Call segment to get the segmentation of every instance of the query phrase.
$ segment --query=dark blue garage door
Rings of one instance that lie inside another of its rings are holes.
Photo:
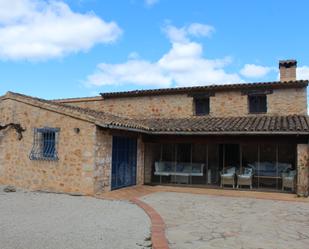
[[[112,189],[116,189],[128,186],[135,185],[136,183],[136,175],[137,153],[137,140],[134,138],[119,136],[113,136],[112,157]]]

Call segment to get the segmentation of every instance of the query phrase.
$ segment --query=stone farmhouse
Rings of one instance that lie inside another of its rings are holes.
[[[253,83],[217,85],[105,93],[95,97],[63,99],[51,101],[9,92],[0,98],[0,184],[8,184],[35,190],[42,190],[93,195],[133,185],[150,184],[167,184],[222,188],[249,189],[264,191],[282,191],[295,193],[301,196],[308,196],[309,168],[308,162],[309,156],[309,120],[307,112],[307,80],[296,80],[297,61],[293,60],[279,61],[280,81]]]

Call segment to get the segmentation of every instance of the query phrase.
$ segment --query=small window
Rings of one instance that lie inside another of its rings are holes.
[[[195,114],[199,116],[202,115],[208,115],[210,110],[209,105],[209,98],[196,98],[194,99],[195,107]]]
[[[266,113],[267,111],[267,100],[266,95],[250,95],[248,96],[249,104],[249,112],[252,113]]]
[[[30,155],[30,159],[33,160],[58,160],[57,147],[59,129],[55,128],[37,128],[35,129],[34,130],[34,135],[33,146]]]

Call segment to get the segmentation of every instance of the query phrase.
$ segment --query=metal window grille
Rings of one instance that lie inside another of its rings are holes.
[[[33,146],[30,155],[30,159],[33,160],[58,160],[58,155],[57,150],[59,130],[58,128],[35,128],[34,131]]]

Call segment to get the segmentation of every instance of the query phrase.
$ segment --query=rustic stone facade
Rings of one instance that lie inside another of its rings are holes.
[[[81,99],[67,100],[59,100],[59,102],[74,105],[85,108],[89,108],[97,110],[135,118],[173,118],[190,117],[194,116],[194,108],[193,97],[190,97],[186,94],[175,94],[173,95],[161,95],[133,97],[116,97],[104,99],[97,97],[92,99],[86,98],[85,100]],[[275,89],[272,94],[267,94],[267,115],[282,115],[307,114],[307,106],[306,87],[302,88]],[[224,117],[229,116],[241,116],[250,115],[248,112],[248,99],[247,95],[243,95],[240,91],[221,91],[215,93],[215,96],[210,97],[210,116]]]
[[[308,196],[309,190],[309,145],[307,144],[298,144],[297,149],[297,173],[298,171],[297,180],[297,194],[300,196]]]
[[[25,130],[21,141],[14,129],[8,128],[0,132],[0,184],[10,184],[31,189],[36,189],[60,192],[80,193],[92,195],[111,190],[112,162],[112,151],[113,135],[119,132],[108,127],[109,121],[106,126],[102,123],[106,114],[98,113],[103,116],[99,121],[86,110],[77,110],[81,108],[67,107],[47,101],[34,99],[30,100],[16,99],[8,97],[2,98],[0,100],[0,124],[19,123]],[[192,96],[177,93],[148,96],[114,97],[104,99],[100,97],[62,100],[56,101],[72,105],[119,115],[120,116],[140,118],[179,118],[184,117],[189,118],[194,116],[194,100]],[[267,103],[268,111],[266,115],[290,115],[294,114],[307,115],[307,106],[306,87],[296,87],[287,89],[275,89],[267,94]],[[248,110],[248,97],[239,90],[232,90],[228,91],[219,91],[210,96],[210,116],[217,117],[240,117],[249,115]],[[59,137],[57,148],[59,156],[59,161],[30,160],[29,155],[33,145],[34,129],[43,127],[60,128]],[[154,144],[144,144],[142,135],[138,132],[121,131],[122,135],[128,134],[137,138],[137,159],[136,184],[151,183],[151,178],[153,167],[152,162],[158,151]],[[307,196],[309,183],[308,168],[309,149],[307,144],[298,144],[297,149],[297,162],[298,178],[297,193],[302,196]]]
[[[273,92],[273,94],[269,94],[267,98],[268,112],[273,115],[289,115],[296,114],[307,115],[307,93],[306,88],[296,88],[294,89],[278,89]]]
[[[5,130],[2,134],[1,140],[0,161],[0,184],[10,184],[31,189],[36,189],[60,192],[75,192],[87,194],[93,194],[93,176],[94,154],[95,128],[93,124],[50,111],[39,108],[23,103],[8,99],[1,101],[0,108],[1,121],[6,123],[13,122],[18,123],[26,130],[23,134],[23,138],[19,141],[15,130],[11,129]],[[33,144],[33,138],[34,128],[40,128],[43,127],[49,127],[60,128],[58,146],[59,160],[55,161],[34,160],[30,160],[29,157]],[[78,135],[73,128],[80,128]]]
[[[89,194],[91,195],[106,191],[110,191],[111,180],[112,136],[108,130],[98,127],[91,123],[74,118],[67,115],[58,113],[31,105],[15,101],[16,100],[7,99],[0,102],[0,118],[2,122],[9,123],[14,122],[18,123],[26,130],[23,134],[23,138],[19,141],[15,130],[9,128],[0,134],[0,184],[11,184],[17,186],[35,190],[43,190],[61,192]],[[54,161],[36,160],[30,160],[29,155],[33,146],[33,138],[34,128],[51,127],[60,129],[57,149],[59,160]],[[144,145],[140,136],[138,139],[137,168],[137,184],[143,184],[144,170],[143,171],[144,155]]]

